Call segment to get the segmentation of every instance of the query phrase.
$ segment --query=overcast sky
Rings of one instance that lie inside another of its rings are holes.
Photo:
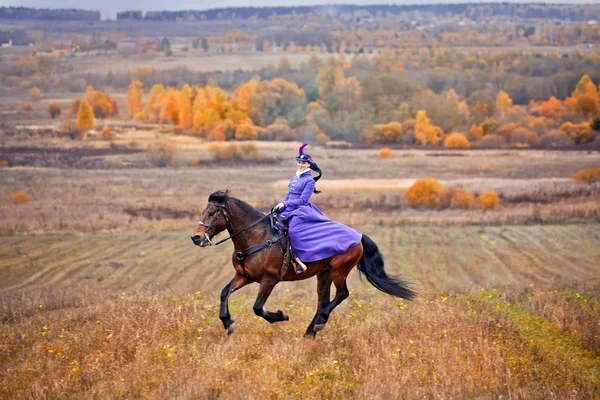
[[[137,0],[71,0],[0,0],[0,6],[17,6],[41,8],[76,8],[100,10],[103,18],[114,18],[117,11],[134,10],[185,10],[189,9],[202,10],[213,8],[240,7],[291,6],[301,5],[350,4],[418,4],[478,2],[474,0],[420,0],[398,1],[372,0],[343,1],[324,1],[320,2],[312,0],[222,0],[217,2],[204,0],[147,0],[143,1]],[[586,3],[599,4],[600,0],[546,0],[545,3],[558,3],[579,4]],[[507,2],[522,3],[522,1],[512,0],[484,1],[487,2]]]

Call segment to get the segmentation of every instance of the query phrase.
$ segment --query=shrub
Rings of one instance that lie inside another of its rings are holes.
[[[510,133],[510,144],[519,147],[529,146],[538,142],[538,136],[536,132],[527,128],[523,127],[518,127]]]
[[[138,111],[134,116],[134,120],[139,121],[145,121],[147,117],[144,111]]]
[[[9,166],[9,162],[6,160],[0,160],[0,168],[8,167]]]
[[[25,111],[31,111],[32,109],[32,104],[30,103],[23,103],[22,105],[22,109]]]
[[[58,133],[62,136],[68,136],[74,139],[79,133],[76,122],[68,116],[62,115],[60,121],[57,126]]]
[[[398,143],[402,142],[403,138],[402,134],[403,132],[402,125],[398,122],[393,121],[387,124],[379,124],[375,125],[372,129],[366,131],[365,134],[367,141],[371,143],[385,144],[388,143]]]
[[[235,132],[235,139],[238,140],[256,140],[258,137],[256,130],[253,125],[249,124],[241,124],[236,127]]]
[[[480,209],[487,210],[491,210],[496,209],[499,203],[500,199],[494,191],[489,191],[480,195],[476,200],[477,205]]]
[[[92,108],[86,100],[82,100],[80,104],[79,110],[77,114],[77,120],[76,120],[78,131],[84,132],[90,129],[95,125],[94,118],[94,114]]]
[[[470,148],[470,143],[464,134],[458,133],[452,133],[448,135],[444,141],[444,147],[446,148],[463,149]]]
[[[484,148],[499,148],[503,147],[506,143],[505,139],[501,136],[495,134],[491,134],[483,137],[478,143],[479,143],[479,147]]]
[[[584,169],[577,172],[571,175],[571,179],[578,181],[585,182],[591,184],[595,182],[600,180],[600,168],[590,168],[588,169]]]
[[[150,161],[154,166],[159,167],[165,167],[173,164],[175,159],[175,147],[172,143],[166,142],[162,142],[160,143],[154,144],[148,147],[148,152],[147,154]]]
[[[539,139],[539,144],[544,147],[563,147],[572,144],[571,138],[563,132],[557,129],[548,132],[542,135]]]
[[[276,122],[268,126],[267,127],[263,137],[259,138],[266,140],[294,140],[296,135],[294,130],[290,128],[286,121],[285,123],[276,121]]]
[[[460,189],[456,187],[452,186],[447,188],[442,189],[442,191],[440,201],[440,208],[449,208],[451,203],[451,201],[455,193],[462,189]]]
[[[441,184],[437,180],[430,178],[423,179],[418,179],[409,189],[406,194],[406,200],[411,207],[423,206],[429,208],[434,208],[440,205],[441,199]]]
[[[482,129],[484,137],[495,132],[496,128],[498,127],[498,123],[495,119],[491,118],[487,118],[487,119],[483,121],[480,125]]]
[[[480,128],[482,127],[476,125],[472,125],[469,131],[469,133],[472,139],[475,140],[479,140],[482,138],[483,134],[483,128]]]
[[[39,88],[37,87],[33,87],[31,90],[30,94],[33,101],[40,101],[42,98],[42,94]]]
[[[104,126],[102,129],[101,134],[101,138],[104,140],[113,140],[114,138],[114,136],[112,132],[108,126]]]
[[[27,193],[21,192],[13,192],[11,196],[11,202],[14,204],[23,204],[28,202],[29,201],[29,197]]]
[[[48,110],[49,115],[54,119],[55,117],[60,116],[62,111],[60,105],[56,103],[53,103],[49,105]]]
[[[476,199],[474,195],[467,191],[463,190],[459,190],[454,193],[450,203],[450,208],[457,209],[455,208],[464,209],[471,209],[474,204]]]
[[[377,157],[378,159],[382,159],[395,157],[395,155],[393,151],[389,148],[385,147],[387,148],[384,148],[380,149]]]
[[[264,156],[259,150],[255,143],[216,143],[209,146],[208,150],[214,153],[214,157],[216,161],[229,161],[252,160],[262,159]]]

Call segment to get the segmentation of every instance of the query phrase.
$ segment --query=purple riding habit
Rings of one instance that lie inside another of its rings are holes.
[[[329,219],[314,205],[309,200],[316,186],[309,169],[299,177],[295,176],[289,182],[287,195],[283,201],[285,206],[280,214],[289,220],[289,235],[296,254],[302,262],[311,262],[323,259],[346,252],[348,248],[358,244],[361,240],[361,234],[346,226]]]

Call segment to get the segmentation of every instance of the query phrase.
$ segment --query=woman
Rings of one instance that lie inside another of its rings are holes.
[[[291,179],[288,188],[288,192],[284,200],[276,205],[275,209],[279,210],[281,216],[288,221],[289,236],[297,257],[303,262],[311,262],[323,259],[346,252],[348,248],[358,244],[361,240],[361,235],[352,229],[329,219],[314,205],[309,201],[312,193],[319,193],[315,188],[315,183],[322,175],[321,171],[310,155],[304,152],[307,142],[299,148],[299,153],[296,158],[297,164],[296,176]],[[310,170],[314,170],[319,174],[316,178],[312,177]]]

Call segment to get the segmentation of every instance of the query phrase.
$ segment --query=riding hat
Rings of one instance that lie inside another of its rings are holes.
[[[306,153],[305,152],[304,150],[308,143],[304,143],[299,149],[299,153],[297,157],[296,158],[297,161],[303,161],[309,163],[312,170],[316,165],[316,164],[313,160],[310,154]]]
[[[299,149],[299,153],[297,157],[296,158],[297,161],[303,161],[309,163],[310,167],[309,168],[319,174],[315,177],[313,177],[313,178],[315,182],[319,180],[320,179],[322,175],[322,171],[314,161],[311,156],[311,155],[304,152],[305,147],[309,144],[308,143],[304,143]],[[318,194],[321,191],[318,191],[315,187],[314,192]]]

